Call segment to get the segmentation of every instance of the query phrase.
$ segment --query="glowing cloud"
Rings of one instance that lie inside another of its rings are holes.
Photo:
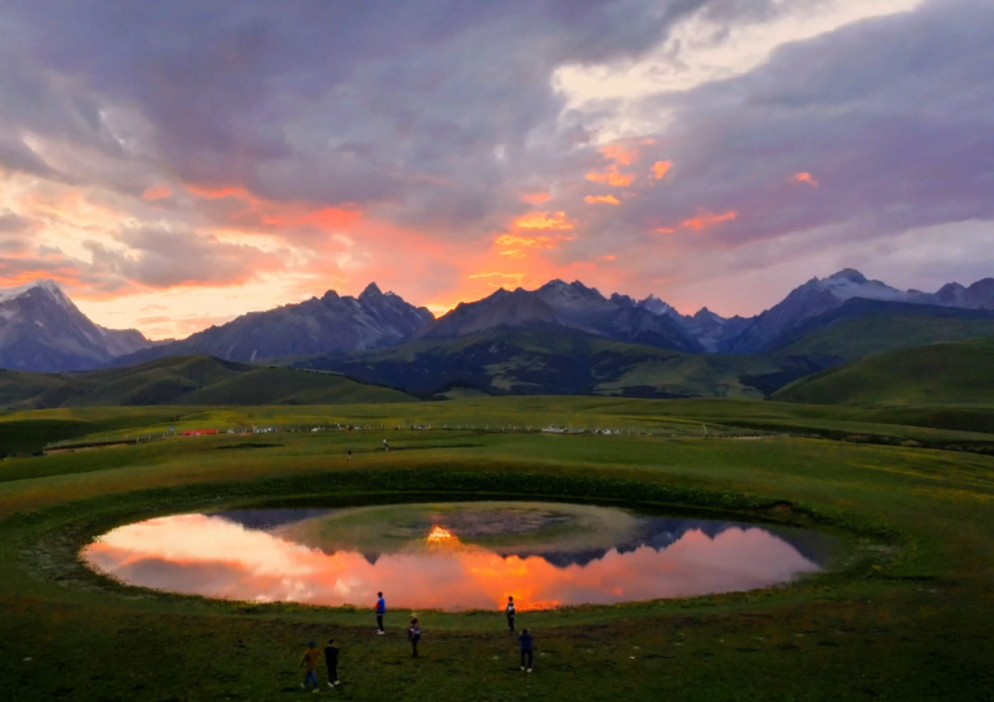
[[[808,172],[800,172],[794,174],[791,178],[792,182],[796,184],[802,184],[817,188],[819,186],[819,182]]]
[[[653,164],[652,173],[655,180],[662,180],[672,168],[672,162],[667,160],[668,161],[658,161]]]
[[[172,189],[166,186],[160,186],[158,187],[148,187],[142,194],[142,199],[148,202],[153,202],[171,199],[173,194]]]
[[[524,258],[528,249],[546,250],[556,248],[558,240],[554,237],[543,235],[529,237],[511,234],[505,234],[498,237],[495,242],[501,256],[505,256],[513,258]]]
[[[619,206],[621,203],[619,199],[613,195],[597,196],[589,195],[584,198],[584,202],[588,204],[594,205],[605,204],[603,205]]]
[[[534,231],[550,230],[557,231],[569,231],[574,229],[574,225],[569,222],[565,212],[560,211],[558,212],[538,212],[529,214],[515,220],[514,224],[515,228],[523,230]]]
[[[521,196],[521,201],[527,204],[538,206],[544,204],[551,200],[552,197],[550,193],[544,192],[536,192],[532,193],[527,193]]]
[[[589,172],[584,176],[588,181],[609,186],[623,188],[631,186],[636,181],[636,176],[632,174],[622,174],[615,166],[605,172]]]
[[[720,214],[705,213],[694,218],[690,218],[682,221],[680,225],[682,228],[694,230],[699,232],[717,225],[735,220],[738,216],[736,211],[730,211]]]
[[[233,212],[230,216],[231,223],[239,226],[281,230],[307,227],[322,230],[342,230],[356,225],[362,219],[362,213],[355,209],[330,207],[314,208],[305,203],[277,202],[257,197],[245,188],[238,186],[211,188],[186,183],[186,190],[197,199],[212,201],[221,200],[234,200],[244,204],[243,209]]]
[[[604,157],[620,165],[625,166],[633,164],[638,159],[639,155],[638,150],[632,147],[618,144],[603,147],[599,151]]]

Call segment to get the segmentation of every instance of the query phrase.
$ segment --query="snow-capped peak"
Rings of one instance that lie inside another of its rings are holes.
[[[35,290],[41,290],[48,294],[61,304],[65,306],[72,306],[71,302],[58,285],[53,281],[49,279],[45,279],[12,288],[0,290],[0,303],[7,302],[21,297]]]
[[[855,298],[862,298],[882,300],[910,301],[916,295],[893,288],[878,280],[869,280],[862,274],[854,269],[846,268],[824,279],[815,278],[812,282],[816,288],[830,292],[837,299],[844,300]]]
[[[650,295],[637,303],[639,307],[641,307],[658,316],[669,314],[674,315],[678,314],[674,308],[654,295]]]

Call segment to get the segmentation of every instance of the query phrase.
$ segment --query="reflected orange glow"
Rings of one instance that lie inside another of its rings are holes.
[[[329,605],[368,605],[380,589],[400,608],[455,610],[500,608],[510,592],[522,611],[585,603],[598,604],[689,596],[767,587],[821,569],[780,538],[758,528],[730,527],[713,537],[691,528],[663,551],[644,545],[623,553],[611,548],[598,557],[574,561],[559,559],[554,563],[539,555],[503,555],[465,542],[459,549],[433,549],[421,540],[402,550],[369,556],[355,551],[329,551],[308,547],[213,516],[192,514],[156,519],[115,529],[85,549],[82,556],[93,567],[127,583],[174,592],[256,602],[285,601]],[[456,538],[438,527],[439,544]]]
[[[619,206],[621,203],[619,199],[613,195],[597,196],[589,195],[584,198],[584,202],[593,205],[602,204],[614,206]]]
[[[460,544],[459,539],[448,530],[437,524],[426,537],[426,542],[430,545],[443,545],[454,546]]]
[[[672,167],[672,161],[658,161],[653,164],[652,170],[653,176],[657,181],[663,179],[668,174]]]
[[[807,185],[811,187],[818,187],[819,183],[809,172],[801,172],[793,175],[792,180],[794,183]]]
[[[698,232],[725,222],[734,221],[737,217],[737,211],[729,211],[721,214],[716,214],[706,213],[694,218],[686,219],[681,222],[681,227],[694,230]]]

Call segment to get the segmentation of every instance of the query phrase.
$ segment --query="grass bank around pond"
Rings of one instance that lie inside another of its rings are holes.
[[[739,439],[718,429],[750,419],[744,403],[686,403],[679,405],[632,400],[528,398],[485,405],[476,402],[326,408],[118,409],[7,416],[3,422],[71,421],[73,442],[103,441],[218,420],[303,426],[318,421],[370,426],[360,431],[283,431],[262,435],[176,438],[0,461],[0,700],[270,700],[302,695],[297,662],[308,639],[340,641],[342,686],[326,695],[355,700],[671,699],[676,700],[981,700],[994,698],[991,622],[994,616],[994,459],[978,454],[789,437]],[[848,547],[836,570],[787,587],[722,596],[520,614],[518,625],[536,630],[536,672],[520,673],[515,648],[499,612],[460,614],[422,612],[422,658],[412,662],[402,630],[407,612],[391,612],[386,637],[375,636],[370,611],[208,601],[123,587],[90,573],[76,560],[79,547],[110,527],[153,515],[261,504],[338,505],[426,499],[524,498],[641,506],[656,512],[740,517],[813,526],[840,533]],[[615,426],[637,430],[616,435],[522,433],[496,430],[496,425],[552,423]],[[821,407],[815,421],[831,425],[855,420]],[[495,424],[491,430],[439,428],[437,423],[476,424],[481,419]],[[753,403],[757,415],[790,415],[774,403]],[[390,429],[422,423],[428,412],[433,429]],[[706,439],[695,430],[703,421],[715,427]],[[672,427],[673,431],[639,434],[645,426]]]

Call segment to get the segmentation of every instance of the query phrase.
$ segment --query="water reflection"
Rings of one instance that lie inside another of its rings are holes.
[[[393,607],[405,609],[499,609],[511,593],[522,610],[683,597],[766,587],[821,570],[814,555],[800,541],[801,550],[771,531],[743,524],[637,518],[617,510],[571,506],[575,509],[622,513],[630,523],[614,546],[580,549],[564,534],[568,547],[557,551],[538,526],[531,546],[519,533],[512,547],[466,543],[449,523],[426,526],[418,538],[374,551],[335,547],[334,528],[320,545],[313,544],[315,523],[327,532],[326,512],[263,512],[222,515],[186,514],[154,519],[122,527],[105,534],[84,550],[82,556],[92,567],[127,583],[171,592],[256,602],[287,601],[336,606],[344,605],[371,606],[378,590],[386,591]],[[466,504],[467,515],[475,508]]]

